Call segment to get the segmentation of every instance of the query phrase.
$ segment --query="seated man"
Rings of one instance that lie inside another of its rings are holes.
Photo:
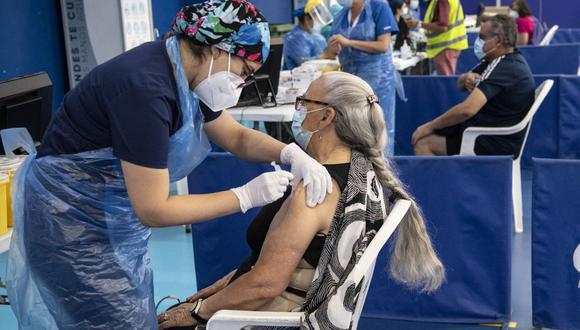
[[[327,310],[317,310],[321,302],[329,298],[322,287],[335,286],[333,292],[348,306],[354,306],[358,295],[351,294],[348,284],[342,285],[369,242],[381,226],[387,214],[386,197],[379,193],[385,188],[391,195],[389,199],[402,198],[412,200],[391,168],[383,153],[386,143],[386,130],[382,111],[369,85],[358,77],[342,72],[330,72],[313,82],[304,97],[298,97],[292,128],[297,142],[315,159],[325,165],[333,179],[334,188],[322,204],[312,208],[306,207],[304,190],[300,184],[281,199],[263,208],[248,227],[247,238],[252,254],[234,270],[211,286],[188,298],[188,303],[181,304],[158,316],[160,329],[182,326],[193,326],[208,319],[216,312],[223,309],[281,311],[303,310],[311,315],[310,322],[322,316],[325,322],[333,322],[335,315],[328,321]],[[417,204],[413,202],[407,215],[398,228],[391,258],[390,273],[394,279],[415,289],[428,292],[438,289],[445,276],[444,267],[434,251]],[[350,317],[345,312],[340,317]]]
[[[292,30],[287,33],[284,38],[284,70],[291,70],[299,66],[305,61],[319,58],[320,54],[326,49],[327,43],[325,39],[320,33],[321,26],[316,23],[312,16],[306,11],[311,7],[302,7],[294,10],[293,15],[298,18],[298,25],[294,26]]]
[[[525,117],[534,101],[535,95],[535,84],[529,67],[525,59],[516,48],[517,32],[514,20],[506,15],[499,15],[484,18],[478,39],[473,47],[476,54],[482,61],[473,71],[459,76],[458,87],[471,93],[466,100],[452,108],[437,118],[418,127],[413,134],[412,141],[416,155],[454,155],[459,153],[464,129],[472,126],[493,127],[505,127],[517,124]],[[525,135],[525,130],[512,135],[504,136],[481,136],[476,140],[475,153],[479,155],[518,155]]]

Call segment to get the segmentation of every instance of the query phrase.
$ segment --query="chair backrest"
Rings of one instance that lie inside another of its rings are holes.
[[[541,22],[538,18],[534,16],[534,28],[532,40],[532,44],[535,45],[540,45],[541,42],[544,38],[546,34],[547,30],[546,24]]]
[[[551,89],[554,83],[555,82],[549,79],[544,81],[541,85],[536,88],[535,93],[535,100],[527,114],[524,119],[519,123],[524,123],[524,125],[527,125],[525,135],[521,145],[521,149],[519,154],[516,160],[520,159],[523,154],[527,138],[533,121],[533,117],[541,105],[543,101]]]
[[[544,38],[542,40],[539,45],[541,46],[545,46],[549,45],[559,27],[558,25],[554,25],[546,34]]]
[[[407,213],[411,205],[410,200],[398,199],[394,205],[382,226],[367,247],[361,258],[351,272],[350,277],[354,283],[358,283],[362,281],[361,285],[361,289],[353,315],[352,325],[352,329],[356,329],[357,327],[372,278],[378,254],[396,229]]]

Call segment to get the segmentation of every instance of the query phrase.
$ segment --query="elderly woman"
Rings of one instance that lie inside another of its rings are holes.
[[[305,95],[297,99],[295,115],[292,126],[296,141],[308,154],[326,167],[333,180],[334,190],[323,203],[313,208],[308,208],[305,203],[305,189],[299,184],[281,199],[264,207],[249,226],[247,236],[252,253],[239,267],[214,284],[188,298],[188,303],[181,304],[158,316],[158,321],[161,329],[179,326],[192,326],[206,321],[217,311],[224,309],[282,311],[303,310],[310,313],[321,305],[315,302],[327,299],[324,287],[335,286],[339,292],[348,289],[340,287],[341,279],[346,278],[356,260],[353,251],[362,252],[382,224],[387,214],[386,200],[392,201],[397,198],[411,199],[384,156],[386,133],[382,110],[370,86],[360,78],[347,73],[333,72],[325,74],[311,84]],[[391,276],[399,282],[424,292],[436,290],[444,280],[445,271],[433,248],[418,206],[414,202],[407,218],[403,221],[398,230],[390,267]],[[319,311],[311,315],[308,322],[317,322]],[[381,195],[383,188],[388,191],[388,196]],[[327,305],[325,313],[335,307]],[[361,226],[350,226],[354,221]]]

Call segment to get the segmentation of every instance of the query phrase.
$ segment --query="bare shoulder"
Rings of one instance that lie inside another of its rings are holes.
[[[302,214],[313,220],[319,220],[321,231],[325,231],[329,228],[339,201],[341,192],[337,183],[333,178],[333,189],[332,193],[328,194],[322,204],[317,205],[314,207],[308,207],[306,203],[306,189],[304,186],[302,181],[295,187],[294,187],[291,195],[286,202],[289,213]]]

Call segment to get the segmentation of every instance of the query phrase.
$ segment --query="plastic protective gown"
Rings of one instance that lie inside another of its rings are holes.
[[[365,80],[372,88],[379,98],[381,106],[383,110],[387,127],[388,144],[385,153],[390,156],[394,154],[395,124],[395,69],[392,60],[392,52],[390,48],[386,53],[369,53],[350,47],[344,47],[340,53],[339,58],[341,65],[343,71],[353,74]],[[333,25],[333,30],[332,34],[340,34],[349,39],[365,41],[376,41],[377,37],[375,33],[375,23],[373,19],[373,12],[370,0],[366,0],[364,9],[365,13],[365,19],[360,21],[353,27],[344,28],[351,25],[348,22],[348,9],[344,9],[339,12],[335,18]]]
[[[47,156],[39,159],[29,156],[16,176],[14,194],[15,226],[8,264],[7,286],[13,309],[22,329],[157,329],[157,324],[153,296],[153,280],[147,246],[150,230],[138,220],[130,203],[119,159],[113,156],[110,147],[71,155]],[[210,149],[203,128],[203,115],[199,109],[197,97],[189,90],[179,55],[178,42],[173,37],[166,42],[169,55],[175,65],[180,108],[184,124],[170,139],[168,168],[172,182],[182,178],[191,172],[206,156]]]
[[[300,66],[304,61],[318,58],[322,52],[323,52],[327,45],[326,41],[322,35],[315,33],[311,33],[304,30],[298,26],[294,26],[294,28],[285,35],[284,48],[284,68],[290,70]]]

